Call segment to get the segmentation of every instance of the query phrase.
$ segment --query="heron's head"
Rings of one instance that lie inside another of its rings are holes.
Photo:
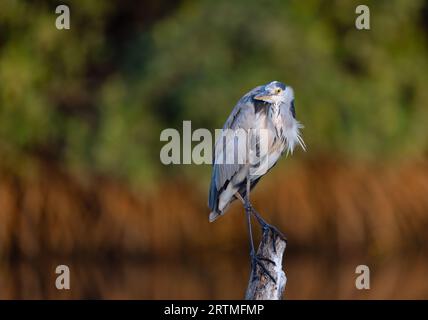
[[[270,103],[278,104],[283,103],[290,102],[294,100],[294,96],[293,91],[290,87],[278,81],[274,81],[264,86],[263,91],[256,95],[254,99]]]

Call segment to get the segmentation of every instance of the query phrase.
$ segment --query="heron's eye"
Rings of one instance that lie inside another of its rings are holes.
[[[279,89],[278,87],[275,91],[276,94],[280,93],[281,91],[280,87]]]

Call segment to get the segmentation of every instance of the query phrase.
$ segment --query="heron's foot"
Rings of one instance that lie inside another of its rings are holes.
[[[286,242],[287,242],[287,237],[278,229],[274,226],[267,223],[263,223],[261,224],[263,233],[270,230],[274,236],[274,237],[277,236]]]
[[[275,253],[277,252],[276,247],[276,243],[277,237],[278,237],[287,243],[287,239],[285,235],[274,226],[264,222],[265,223],[261,223],[262,227],[262,233],[263,237],[267,237],[269,233],[270,230],[272,234],[272,239],[271,244],[272,242],[272,248]]]
[[[275,265],[275,262],[270,259],[262,257],[253,253],[251,254],[252,274],[253,278],[256,277],[257,266],[259,266],[263,274],[269,278],[276,284],[276,280],[275,279],[267,269],[263,262],[264,261],[271,264]]]

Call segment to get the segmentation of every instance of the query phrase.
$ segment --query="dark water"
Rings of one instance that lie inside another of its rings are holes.
[[[248,279],[249,265],[246,257],[227,256],[222,258],[207,255],[203,257],[160,260],[161,259],[76,259],[72,260],[56,259],[40,259],[0,264],[0,299],[185,299],[239,299],[243,297]],[[418,256],[385,258],[369,261],[357,258],[347,259],[338,257],[334,258],[317,255],[304,255],[300,256],[287,256],[285,262],[285,270],[288,280],[284,298],[291,299],[394,299],[428,298],[428,259]],[[71,290],[57,290],[55,286],[55,267],[60,264],[69,265]],[[370,268],[370,290],[357,290],[355,286],[355,267],[360,264],[367,264]]]

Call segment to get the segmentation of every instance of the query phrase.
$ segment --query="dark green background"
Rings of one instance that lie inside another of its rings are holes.
[[[19,170],[31,168],[32,161],[41,157],[77,171],[106,174],[142,184],[160,173],[159,151],[162,144],[159,140],[160,131],[169,126],[181,130],[182,120],[192,120],[192,127],[220,128],[237,100],[249,89],[275,79],[295,87],[297,117],[306,126],[303,133],[311,158],[321,154],[331,154],[360,159],[406,159],[426,154],[428,145],[428,91],[426,85],[428,72],[427,51],[428,30],[426,1],[368,1],[371,15],[371,30],[358,31],[355,27],[357,1],[183,1],[172,4],[168,2],[65,1],[71,12],[71,29],[60,31],[54,28],[56,1],[21,1],[3,0],[0,12],[0,155],[2,163]],[[176,167],[166,173],[181,171],[185,167]]]

